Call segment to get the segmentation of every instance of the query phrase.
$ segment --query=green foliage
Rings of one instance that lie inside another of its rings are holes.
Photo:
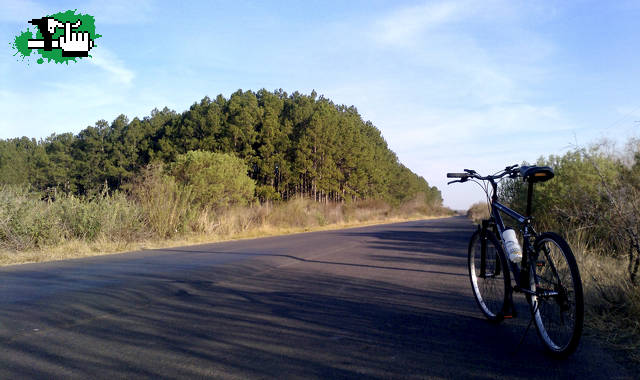
[[[74,135],[69,133],[51,136],[41,141],[27,138],[0,140],[0,184],[26,184],[38,191],[48,192],[52,189],[81,196],[98,194],[106,185],[110,191],[129,190],[146,166],[153,162],[161,162],[168,166],[190,151],[196,151],[231,154],[242,160],[246,166],[246,174],[255,181],[257,197],[263,201],[293,198],[300,195],[323,203],[378,199],[397,206],[421,193],[434,209],[442,203],[440,192],[400,163],[376,127],[370,122],[362,120],[356,108],[336,104],[314,92],[307,96],[296,92],[290,95],[281,90],[270,92],[263,89],[257,92],[239,90],[226,99],[220,94],[213,100],[206,97],[181,114],[168,109],[154,109],[148,117],[129,120],[122,114],[111,123],[101,120]],[[238,198],[231,194],[225,196],[230,202],[242,203],[252,198],[244,192]],[[203,183],[203,177],[180,178],[181,185]],[[204,200],[196,193],[195,198],[207,205],[221,207],[221,202]],[[229,181],[228,177],[210,181],[213,186]],[[207,175],[215,175],[211,169]]]
[[[562,231],[567,235],[579,233],[585,240],[585,245],[601,247],[603,251],[612,256],[628,256],[630,272],[633,278],[640,261],[640,186],[639,154],[640,148],[637,142],[631,141],[628,154],[612,153],[606,145],[595,146],[590,149],[577,149],[560,156],[551,156],[546,159],[541,158],[537,164],[552,166],[555,172],[554,179],[534,186],[533,214],[537,221],[546,229]],[[505,181],[500,190],[501,199],[522,212],[526,204],[526,185],[518,180]]]
[[[255,190],[255,182],[247,176],[247,169],[243,160],[229,154],[200,151],[190,151],[185,154],[178,155],[175,162],[170,166],[170,171],[178,183],[191,189],[194,201],[198,206],[217,209],[237,205],[245,205],[253,199]]]
[[[76,134],[54,134],[40,141],[24,137],[0,141],[0,182],[5,200],[1,206],[0,245],[17,249],[44,247],[64,239],[129,241],[145,236],[166,238],[215,225],[198,218],[199,213],[250,204],[256,198],[265,203],[305,198],[331,208],[331,203],[359,204],[378,201],[386,205],[402,208],[438,209],[442,201],[440,192],[400,163],[372,122],[363,121],[356,108],[336,104],[314,92],[308,95],[296,92],[290,95],[281,90],[270,92],[263,89],[257,92],[239,90],[226,99],[220,94],[213,100],[206,97],[181,114],[166,108],[152,110],[150,116],[131,120],[121,114],[111,122],[100,120]],[[323,224],[334,217],[320,216],[317,223]]]
[[[266,185],[261,185],[256,187],[256,195],[261,202],[266,202],[280,200],[280,195],[272,186]]]
[[[99,239],[107,239],[111,241],[122,241],[129,242],[137,240],[145,235],[143,226],[142,209],[136,204],[129,201],[125,195],[119,192],[109,194],[105,191],[90,197],[81,197],[63,194],[54,201],[49,203],[52,212],[59,220],[59,228],[65,232],[64,239],[76,239],[90,242]]]
[[[612,182],[619,175],[622,165],[615,157],[605,154],[596,147],[588,151],[578,149],[559,156],[552,155],[545,159],[541,157],[536,164],[554,167],[555,177],[549,181],[535,184],[534,191],[532,212],[538,221],[549,228],[562,230],[578,226],[593,225],[593,220],[590,214],[583,212],[587,206],[591,210],[598,209],[603,210],[608,208],[607,200],[603,197],[601,181]],[[504,181],[500,191],[500,197],[517,210],[524,212],[526,208],[526,200],[527,184],[520,179]],[[604,233],[602,229],[597,229],[595,236],[602,237]]]
[[[143,235],[142,215],[139,206],[128,201],[122,193],[108,194],[104,192],[91,197],[84,197],[62,194],[48,200],[42,200],[38,194],[29,191],[24,187],[6,185],[0,188],[0,247],[16,250],[23,250],[57,245],[64,240],[75,239],[89,242],[104,239],[112,241],[136,241]]]
[[[14,186],[3,186],[0,190],[0,243],[3,247],[17,250],[43,246],[48,243],[57,243],[62,237],[56,230],[56,220],[49,207],[44,207],[41,201],[30,194],[24,187]]]
[[[132,186],[131,191],[136,203],[140,205],[145,223],[153,236],[161,238],[169,238],[187,232],[191,224],[196,220],[198,211],[193,205],[195,198],[192,188],[179,183],[171,176],[165,174],[162,165],[150,165],[143,170]]]

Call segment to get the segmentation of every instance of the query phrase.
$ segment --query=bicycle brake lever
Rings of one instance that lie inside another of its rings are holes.
[[[465,178],[462,178],[458,180],[454,180],[447,183],[448,185],[459,182],[462,183],[466,182],[468,179],[468,177],[463,177]]]

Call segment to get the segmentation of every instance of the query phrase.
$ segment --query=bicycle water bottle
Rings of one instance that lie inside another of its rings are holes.
[[[505,247],[508,254],[509,260],[515,263],[521,262],[522,258],[522,251],[517,239],[515,232],[512,228],[506,228],[502,235],[505,242]]]

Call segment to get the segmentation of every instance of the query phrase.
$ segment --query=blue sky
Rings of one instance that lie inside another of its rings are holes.
[[[576,145],[585,145],[606,137],[622,142],[640,129],[640,1],[539,1],[238,1],[183,2],[165,1],[0,1],[0,70],[0,138],[26,136],[40,138],[54,133],[77,132],[101,119],[111,121],[122,112],[130,118],[147,116],[154,107],[183,111],[205,96],[228,95],[237,90],[279,89],[308,93],[314,90],[338,103],[356,106],[364,119],[374,122],[403,163],[441,189],[447,206],[463,209],[483,197],[478,188],[471,185],[446,186],[445,173],[471,167],[481,172],[495,171],[509,164],[536,160],[540,155],[560,154]],[[27,20],[70,9],[91,14],[96,18],[96,32],[102,35],[90,58],[71,65],[37,64],[34,59],[17,60],[8,44],[29,26]]]

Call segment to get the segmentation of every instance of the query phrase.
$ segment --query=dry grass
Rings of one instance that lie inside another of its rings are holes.
[[[590,247],[583,243],[586,239],[579,232],[570,238],[570,244],[578,262],[583,284],[585,297],[585,323],[588,331],[598,336],[611,348],[627,356],[636,368],[640,363],[640,288],[631,282],[627,269],[627,263],[623,260],[605,255],[602,247]]]
[[[488,206],[486,202],[477,202],[470,207],[467,212],[467,216],[474,221],[474,223],[480,224],[481,220],[489,218],[489,210]]]
[[[613,257],[602,242],[595,242],[590,246],[585,242],[592,241],[585,230],[577,230],[566,234],[569,243],[575,255],[580,271],[585,299],[585,321],[586,333],[597,337],[616,352],[617,358],[640,374],[640,286],[632,284],[628,270],[628,260]],[[483,211],[487,213],[486,204],[478,203],[470,208],[467,215],[476,222],[488,216],[481,215]]]
[[[349,204],[324,204],[301,198],[297,198],[287,202],[260,204],[233,208],[216,212],[210,209],[181,211],[180,206],[184,201],[168,192],[149,193],[146,202],[132,203],[119,196],[104,196],[83,202],[77,198],[61,203],[76,211],[68,213],[77,217],[58,218],[56,226],[60,227],[59,220],[73,220],[62,231],[67,231],[61,236],[56,236],[52,239],[24,247],[4,246],[0,251],[0,265],[7,265],[60,260],[147,249],[163,248],[195,244],[340,228],[427,218],[446,214],[447,210],[442,210],[438,213],[424,214],[427,209],[414,201],[394,209],[381,201],[368,201]],[[57,215],[57,202],[44,202],[30,198],[31,206],[26,209]],[[91,234],[68,232],[84,228],[88,225],[94,226]],[[163,218],[168,221],[167,226],[160,225]],[[51,208],[43,212],[43,206]],[[161,187],[173,185],[164,183]],[[112,216],[108,210],[115,211]]]

